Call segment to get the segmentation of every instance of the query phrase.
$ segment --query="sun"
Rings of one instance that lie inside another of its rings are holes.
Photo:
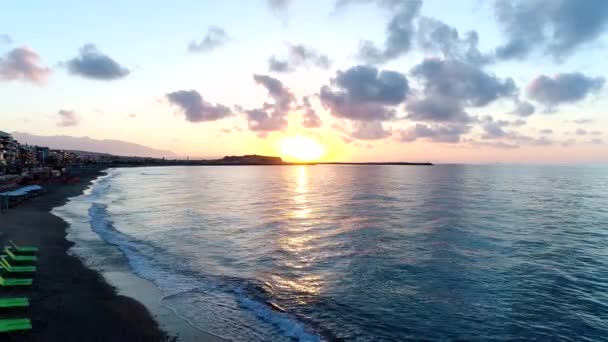
[[[280,141],[280,149],[282,156],[300,161],[318,161],[325,153],[325,147],[314,139],[312,138],[299,135],[287,137]]]

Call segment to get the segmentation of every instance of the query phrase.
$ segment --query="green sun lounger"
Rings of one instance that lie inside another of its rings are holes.
[[[29,278],[5,278],[1,276],[0,277],[0,286],[27,286],[32,285],[33,281],[33,279]]]
[[[20,262],[27,261],[37,261],[37,257],[36,256],[24,255],[17,255],[12,252],[10,247],[9,246],[5,246],[4,251],[10,258],[11,259],[15,261],[22,261]]]
[[[28,330],[32,329],[31,321],[27,318],[14,318],[10,319],[0,319],[0,333],[17,331]]]
[[[5,256],[1,256],[0,259],[0,268],[2,268],[8,272],[11,273],[27,273],[36,272],[37,268],[36,266],[14,266],[9,263]]]
[[[30,246],[18,246],[11,240],[9,240],[9,242],[16,252],[21,253],[36,253],[40,250],[36,247]]]
[[[24,297],[17,297],[15,298],[0,298],[0,308],[26,307],[29,306],[29,299]]]

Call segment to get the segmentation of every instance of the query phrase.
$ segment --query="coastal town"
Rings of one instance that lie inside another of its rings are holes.
[[[36,146],[21,143],[15,139],[8,133],[0,131],[0,175],[20,175],[26,173],[34,175],[37,174],[50,174],[54,171],[60,172],[67,167],[78,165],[82,165],[96,163],[108,163],[112,161],[111,156],[107,155],[91,153],[87,154],[70,151],[54,149],[44,146]]]

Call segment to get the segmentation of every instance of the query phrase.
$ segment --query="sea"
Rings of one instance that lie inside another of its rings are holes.
[[[311,165],[307,166],[216,166],[116,168],[96,180],[89,190],[53,211],[71,224],[68,237],[76,243],[71,251],[97,271],[127,270],[154,283],[160,290],[159,302],[195,327],[235,341],[608,341],[608,165],[456,165],[410,166]]]

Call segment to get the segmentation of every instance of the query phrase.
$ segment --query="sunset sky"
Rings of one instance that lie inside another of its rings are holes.
[[[514,162],[608,162],[608,91],[606,86],[608,47],[608,0],[516,0],[512,1],[374,0],[124,1],[90,1],[14,2],[4,4],[0,16],[0,130],[45,135],[87,136],[98,139],[117,139],[168,150],[192,158],[254,153],[287,156],[289,149],[322,149],[322,160],[351,161]]]

